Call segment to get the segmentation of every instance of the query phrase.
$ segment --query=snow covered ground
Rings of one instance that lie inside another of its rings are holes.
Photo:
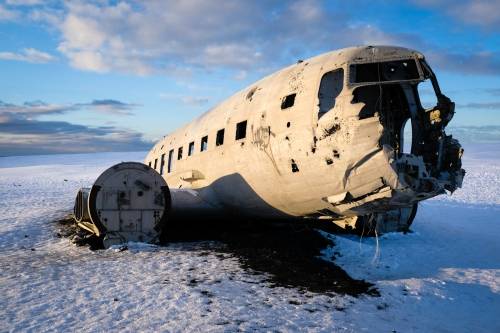
[[[120,153],[15,157],[0,157],[0,331],[131,331],[212,331],[216,332],[255,331],[381,332],[500,332],[500,147],[496,145],[467,147],[464,163],[467,173],[463,188],[450,197],[439,197],[422,204],[409,234],[388,234],[380,237],[377,251],[376,239],[324,234],[333,239],[336,245],[323,251],[325,258],[336,257],[335,261],[352,276],[375,283],[382,296],[331,296],[301,291],[293,288],[271,287],[261,275],[252,274],[243,269],[235,257],[207,251],[211,244],[188,243],[159,247],[131,243],[128,251],[104,250],[94,252],[85,247],[76,247],[66,239],[56,237],[57,226],[52,222],[71,210],[77,188],[91,184],[104,169],[123,160],[141,160],[146,153]]]

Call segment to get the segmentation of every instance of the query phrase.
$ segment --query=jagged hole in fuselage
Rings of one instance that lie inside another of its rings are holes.
[[[358,87],[354,91],[353,103],[365,103],[359,114],[359,119],[365,119],[379,115],[381,124],[384,128],[380,141],[380,146],[385,145],[391,146],[397,154],[406,153],[410,153],[412,140],[412,124],[410,108],[410,101],[409,101],[402,84],[398,83],[392,84],[377,84]]]

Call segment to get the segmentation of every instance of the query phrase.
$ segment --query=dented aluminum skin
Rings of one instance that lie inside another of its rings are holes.
[[[122,162],[107,169],[98,177],[91,188],[81,188],[76,197],[74,209],[74,218],[76,223],[81,229],[102,239],[103,246],[107,248],[111,246],[129,241],[155,243],[159,241],[166,224],[166,219],[170,206],[170,192],[164,179],[156,172],[144,164],[136,162]]]
[[[237,93],[197,119],[160,140],[145,158],[145,162],[162,174],[171,189],[173,214],[240,214],[263,217],[291,217],[330,218],[347,227],[353,227],[357,216],[367,216],[381,225],[397,212],[399,222],[408,222],[417,202],[460,188],[465,172],[461,167],[462,148],[458,142],[444,132],[454,113],[454,103],[441,92],[436,78],[422,54],[406,48],[387,46],[363,46],[334,51],[303,61],[274,73]],[[423,109],[417,87],[426,80],[431,81],[437,101],[435,107]],[[411,122],[412,134],[411,150],[404,151],[403,130],[407,122]],[[237,123],[247,121],[245,138],[235,139]],[[216,145],[217,132],[224,128],[224,144]],[[208,135],[207,150],[200,151],[201,139]],[[189,143],[194,141],[194,152],[188,157]]]

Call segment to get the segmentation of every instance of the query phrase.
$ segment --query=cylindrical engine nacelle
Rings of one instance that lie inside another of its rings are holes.
[[[157,242],[164,229],[171,204],[170,191],[164,179],[152,168],[141,163],[133,162],[124,162],[113,166],[102,173],[91,188],[83,188],[79,190],[75,203],[74,211],[75,219],[79,226],[99,236],[104,236],[104,247],[129,241],[146,242]]]
[[[88,210],[88,197],[90,192],[90,188],[81,188],[78,192],[75,200],[74,211],[74,217],[77,223],[84,221],[90,222],[90,218]]]

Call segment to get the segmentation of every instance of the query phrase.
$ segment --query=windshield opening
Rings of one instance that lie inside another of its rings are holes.
[[[428,110],[434,108],[438,103],[437,95],[436,94],[434,88],[430,79],[426,79],[426,80],[418,83],[417,88],[421,106],[424,110]]]
[[[412,119],[408,118],[404,124],[402,129],[401,140],[402,141],[400,145],[403,153],[407,153],[408,154],[412,152],[413,132],[413,128]]]
[[[408,59],[406,60],[402,60],[370,63],[358,64],[352,64],[349,66],[350,72],[350,82],[353,83],[388,82],[393,81],[416,80],[421,78],[416,63],[414,59]]]

